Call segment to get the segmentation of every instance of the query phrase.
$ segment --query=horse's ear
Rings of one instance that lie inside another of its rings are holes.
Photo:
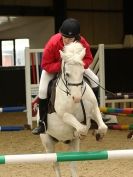
[[[86,48],[82,48],[84,49],[81,51],[80,57],[83,59],[84,57],[86,52]]]

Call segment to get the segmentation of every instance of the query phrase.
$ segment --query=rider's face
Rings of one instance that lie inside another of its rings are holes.
[[[70,43],[75,41],[75,40],[74,36],[73,38],[69,38],[62,36],[63,41],[64,45],[66,45]]]

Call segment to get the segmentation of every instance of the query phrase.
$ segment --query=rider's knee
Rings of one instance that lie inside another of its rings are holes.
[[[98,76],[95,75],[94,79],[93,77],[93,82],[91,82],[92,88],[95,88],[99,86],[99,80]]]
[[[95,81],[98,85],[99,83],[99,79],[97,75],[95,75]]]
[[[43,99],[47,98],[47,90],[43,88],[44,89],[39,89],[39,98]]]

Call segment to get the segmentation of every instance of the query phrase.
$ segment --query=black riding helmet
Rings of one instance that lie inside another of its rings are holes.
[[[78,38],[76,37],[80,38],[80,24],[78,20],[71,18],[69,18],[65,20],[62,24],[59,31],[60,31],[61,34],[65,37],[70,38],[74,38],[72,37]]]

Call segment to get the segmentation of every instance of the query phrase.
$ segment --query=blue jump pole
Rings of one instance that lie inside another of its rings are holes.
[[[0,112],[22,112],[26,110],[26,107],[24,106],[18,106],[14,107],[6,107],[0,108]]]
[[[15,125],[17,126],[14,125],[12,126],[0,126],[0,131],[17,131],[24,130],[24,126],[19,126]]]

